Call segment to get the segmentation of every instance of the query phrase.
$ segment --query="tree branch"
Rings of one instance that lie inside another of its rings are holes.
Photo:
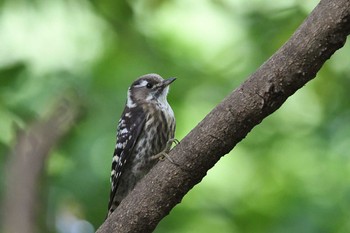
[[[40,204],[38,197],[40,184],[39,180],[43,172],[45,163],[51,149],[64,134],[70,129],[76,118],[78,113],[78,106],[72,102],[62,101],[54,110],[48,118],[35,123],[25,132],[19,132],[18,136],[18,140],[11,154],[7,169],[6,184],[7,186],[4,201],[4,217],[2,227],[3,232],[21,232],[32,233],[36,232],[37,218],[38,204]]]
[[[217,106],[171,151],[170,155],[175,162],[174,164],[166,160],[160,162],[138,183],[133,191],[126,197],[115,211],[96,232],[100,233],[121,232],[152,232],[162,218],[166,216],[191,188],[202,180],[206,173],[221,157],[227,153],[248,134],[250,130],[282,105],[286,99],[313,78],[328,58],[337,50],[343,46],[350,31],[350,0],[322,0],[287,42],[253,74],[239,87],[228,96]]]

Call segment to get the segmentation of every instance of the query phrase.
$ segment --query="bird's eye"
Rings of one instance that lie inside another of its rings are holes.
[[[149,90],[150,89],[153,87],[153,84],[149,83],[148,82],[146,86]]]

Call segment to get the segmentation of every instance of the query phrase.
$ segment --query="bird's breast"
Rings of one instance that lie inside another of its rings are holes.
[[[175,123],[174,113],[171,108],[159,108],[155,106],[147,109],[146,120],[144,127],[140,136],[135,146],[133,154],[134,159],[133,163],[137,166],[133,166],[134,172],[147,173],[150,169],[158,161],[154,160],[150,160],[149,158],[163,151],[166,147],[167,143],[170,139],[174,137]]]

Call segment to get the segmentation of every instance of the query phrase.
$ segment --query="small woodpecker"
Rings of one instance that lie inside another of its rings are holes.
[[[169,86],[176,78],[171,78],[164,80],[159,74],[148,74],[140,77],[132,83],[128,90],[126,105],[118,123],[117,136],[117,141],[114,152],[112,161],[111,182],[111,189],[108,207],[108,216],[117,208],[120,203],[135,186],[138,181],[147,174],[152,167],[156,164],[160,157],[164,156],[169,152],[172,142],[176,140],[174,139],[175,127],[175,119],[173,111],[167,101],[167,95],[169,90]]]

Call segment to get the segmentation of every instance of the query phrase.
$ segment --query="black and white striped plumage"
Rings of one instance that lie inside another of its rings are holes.
[[[138,78],[129,88],[128,92],[126,105],[118,124],[117,137],[117,141],[113,157],[111,177],[111,189],[110,198],[108,206],[108,215],[112,213],[126,195],[133,189],[136,184],[156,163],[157,159],[150,158],[168,149],[169,141],[174,140],[175,124],[175,120],[173,111],[168,103],[166,98],[169,90],[169,86],[176,78],[172,78],[165,80],[160,76],[156,74],[148,74]]]

